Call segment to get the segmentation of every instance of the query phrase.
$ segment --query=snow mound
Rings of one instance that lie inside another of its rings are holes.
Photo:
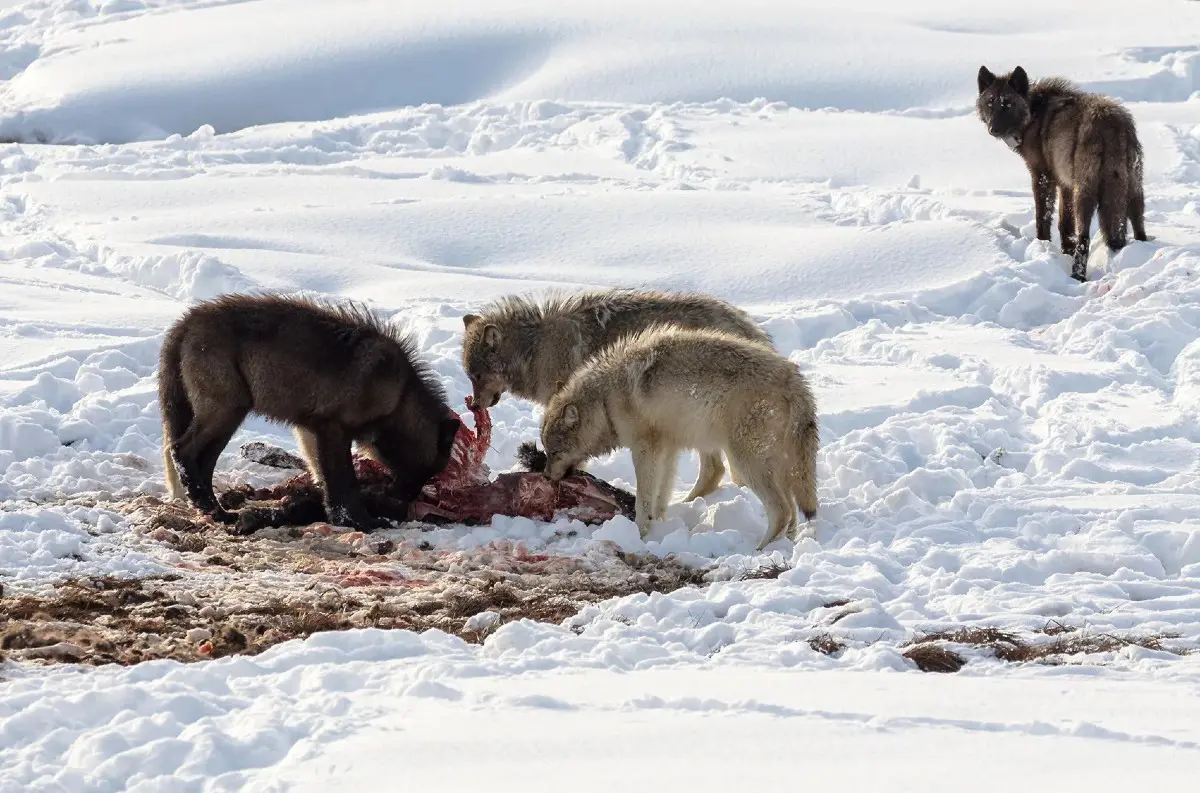
[[[425,103],[452,105],[488,98],[597,100],[631,102],[769,98],[797,106],[877,112],[930,108],[936,113],[969,111],[977,61],[1036,63],[1042,70],[1085,76],[1102,73],[1094,52],[1127,31],[1093,23],[1125,8],[1113,0],[1093,2],[1086,17],[1026,0],[1009,5],[1002,21],[985,8],[959,4],[949,12],[942,2],[784,5],[758,0],[740,4],[733,24],[722,6],[669,0],[582,7],[546,0],[498,4],[485,0],[398,4],[389,0],[262,0],[254,3],[170,4],[160,13],[127,14],[143,3],[105,4],[101,18],[67,23],[30,63],[31,41],[14,42],[27,66],[5,88],[0,136],[22,139],[120,142],[189,134],[209,124],[218,134],[270,122],[318,120]],[[1067,34],[1077,45],[1047,49],[1033,30],[1013,29],[1008,20],[1031,15]],[[1193,8],[1163,0],[1150,3],[1186,24],[1200,17]],[[872,59],[842,58],[846,51],[889,52],[892,61],[885,68]],[[1155,15],[1150,11],[1124,23],[1154,32],[1154,43],[1170,43],[1145,20]]]

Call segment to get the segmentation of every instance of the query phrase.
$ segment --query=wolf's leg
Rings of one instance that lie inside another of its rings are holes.
[[[814,422],[804,422],[793,439],[795,446],[794,453],[795,457],[789,477],[791,488],[797,507],[806,520],[811,520],[816,514],[818,506],[816,460],[819,449],[819,430]]]
[[[797,503],[791,491],[791,482],[786,470],[780,467],[773,470],[773,490],[782,495],[780,503],[781,513],[773,518],[769,524],[777,527],[775,531],[775,538],[781,537],[792,540],[796,539],[797,528],[799,524],[797,517]],[[765,539],[760,544],[760,549],[766,546],[770,541]]]
[[[1143,189],[1140,184],[1133,187],[1130,192],[1127,208],[1129,219],[1132,226],[1134,239],[1138,241],[1146,241],[1147,239],[1144,222],[1145,204]]]
[[[1055,182],[1047,172],[1031,172],[1033,190],[1035,205],[1035,222],[1037,239],[1047,241],[1051,240],[1051,230],[1055,205]]]
[[[318,461],[317,442],[316,436],[312,430],[304,427],[294,426],[293,433],[296,440],[299,454],[306,464],[311,477],[315,484],[324,486],[320,478],[320,469]]]
[[[786,474],[786,455],[770,454],[761,460],[754,450],[754,444],[735,444],[730,450],[730,460],[746,477],[747,485],[760,499],[767,514],[767,531],[756,549],[761,550],[781,536],[790,536],[796,523],[796,507],[792,494],[781,483],[781,474]]]
[[[214,503],[218,503],[212,488],[212,484],[218,459],[245,418],[248,411],[232,409],[214,427],[212,437],[201,453],[200,459],[202,482],[206,484],[208,491],[212,495]],[[226,522],[237,519],[236,514],[220,509],[213,514],[214,519]]]
[[[660,470],[661,456],[657,439],[642,437],[636,440],[631,448],[636,480],[635,521],[643,538],[647,536],[653,519],[660,486]]]
[[[175,459],[180,468],[179,475],[190,499],[197,508],[221,522],[236,522],[236,516],[220,507],[215,495],[212,482],[217,460],[234,433],[245,418],[246,411],[237,407],[224,406],[216,410],[211,409],[198,415],[181,438],[175,449]]]
[[[660,468],[660,477],[656,497],[654,519],[661,519],[665,517],[667,509],[669,506],[677,470],[678,460],[681,450],[673,447],[661,449],[659,460]]]
[[[684,500],[689,501],[708,495],[718,488],[725,473],[725,468],[720,451],[700,453],[700,471],[695,484]]]
[[[1104,232],[1107,245],[1111,251],[1120,251],[1127,243],[1128,198],[1129,188],[1124,175],[1110,177],[1104,181],[1099,197],[1098,212],[1100,219],[1100,227]]]
[[[1090,250],[1090,227],[1097,205],[1097,192],[1095,186],[1088,184],[1076,186],[1074,193],[1074,211],[1076,223],[1076,246],[1072,270],[1072,277],[1081,282],[1087,282],[1087,263]]]
[[[317,429],[314,433],[317,465],[325,493],[325,508],[329,522],[362,530],[370,530],[378,523],[370,517],[362,503],[353,466],[351,436],[338,425],[328,425]]]
[[[1073,256],[1076,248],[1075,233],[1074,203],[1072,195],[1068,189],[1060,186],[1058,190],[1059,202],[1059,220],[1058,225],[1060,236],[1060,249],[1064,255]]]
[[[746,484],[745,479],[741,475],[730,459],[728,466],[731,482],[739,487],[744,487]]]
[[[173,447],[171,442],[164,432],[163,451],[164,471],[169,500],[186,500],[186,490],[183,485],[175,461]]]

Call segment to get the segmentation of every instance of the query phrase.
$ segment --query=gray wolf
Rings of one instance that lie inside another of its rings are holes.
[[[723,451],[767,509],[768,527],[759,549],[783,535],[791,536],[797,524],[796,509],[809,520],[817,513],[816,460],[819,439],[815,403],[807,382],[796,366],[773,350],[726,333],[662,325],[619,339],[585,362],[551,398],[544,412],[541,436],[547,458],[546,473],[556,480],[589,458],[621,448],[631,449],[636,476],[635,519],[644,537],[653,521],[666,513],[680,450],[691,447],[707,454]]]
[[[771,339],[746,313],[724,301],[699,293],[674,293],[646,290],[619,289],[583,292],[567,296],[552,294],[540,301],[528,297],[512,296],[499,300],[476,314],[464,315],[463,366],[472,384],[474,403],[486,409],[496,404],[506,390],[545,407],[557,387],[590,357],[622,337],[664,322],[682,327],[722,331],[771,349]],[[686,500],[708,495],[719,486],[726,470],[720,452],[701,453],[699,477]],[[734,482],[742,483],[735,466],[731,465]]]
[[[1062,78],[1046,78],[1031,84],[1024,69],[1018,65],[1011,73],[997,76],[982,65],[978,73],[977,113],[992,136],[1002,140],[1023,159],[1032,178],[1037,238],[1050,241],[1056,194],[1059,202],[1059,227],[1062,253],[1073,257],[1072,278],[1086,282],[1092,218],[1096,212],[1109,249],[1116,252],[1127,244],[1126,221],[1131,223],[1135,240],[1145,241],[1143,175],[1143,152],[1132,115],[1118,102],[1106,96],[1084,92]]]
[[[211,484],[218,456],[250,412],[294,426],[315,480],[322,483],[328,520],[343,525],[370,529],[375,523],[361,504],[352,462],[352,444],[357,443],[393,471],[397,493],[406,500],[414,498],[425,482],[445,469],[460,422],[431,371],[418,358],[415,344],[363,307],[278,296],[229,295],[193,306],[168,329],[160,355],[158,382],[164,434],[164,461],[171,498],[184,498],[219,522],[234,523],[237,516],[219,507]]]

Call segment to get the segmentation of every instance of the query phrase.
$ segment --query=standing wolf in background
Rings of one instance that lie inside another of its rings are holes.
[[[541,434],[546,457],[546,474],[555,481],[591,457],[621,448],[631,449],[636,479],[636,521],[644,538],[653,520],[663,517],[668,506],[679,453],[687,447],[710,453],[724,451],[766,509],[769,524],[759,550],[781,536],[791,536],[796,525],[796,507],[810,520],[817,511],[816,462],[819,440],[814,400],[806,380],[794,364],[768,347],[720,332],[660,326],[618,340],[587,361],[550,400],[544,414]]]
[[[623,337],[663,322],[680,327],[721,331],[772,350],[772,339],[744,312],[726,302],[702,294],[620,289],[549,296],[541,302],[526,297],[508,296],[485,308],[480,315],[464,315],[463,366],[473,385],[474,403],[488,409],[496,404],[505,390],[545,406],[558,386],[593,355]],[[708,495],[718,488],[726,470],[719,450],[700,454],[700,473],[685,501]],[[731,474],[735,482],[742,485],[740,473],[731,460]]]
[[[367,530],[376,523],[362,507],[352,461],[352,442],[357,442],[391,470],[400,499],[413,500],[423,485],[446,467],[460,421],[446,403],[440,384],[419,360],[414,343],[364,309],[353,305],[324,305],[310,300],[272,296],[229,295],[191,307],[168,331],[160,355],[158,380],[164,432],[163,451],[170,497],[188,496],[195,506],[219,521],[233,523],[237,517],[219,507],[211,484],[218,457],[249,412],[294,426],[314,477],[323,486],[328,521]]]
[[[1038,240],[1050,240],[1057,187],[1059,204],[1059,227],[1062,253],[1073,257],[1072,277],[1086,282],[1092,218],[1098,207],[1101,226],[1109,249],[1116,252],[1126,245],[1126,220],[1131,221],[1135,240],[1144,241],[1143,151],[1137,137],[1134,119],[1127,109],[1108,97],[1082,91],[1061,77],[1040,80],[1031,86],[1025,71],[1019,66],[1010,74],[997,76],[982,65],[978,73],[977,113],[992,136],[1003,140],[1011,149],[1021,155],[1032,177]]]

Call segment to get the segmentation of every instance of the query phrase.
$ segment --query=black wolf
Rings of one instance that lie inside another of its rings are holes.
[[[1135,240],[1144,241],[1143,150],[1137,137],[1134,119],[1127,109],[1109,97],[1084,92],[1062,78],[1047,78],[1030,85],[1026,72],[1019,66],[1009,74],[997,76],[982,65],[978,73],[977,113],[992,135],[1021,155],[1032,177],[1038,240],[1050,240],[1056,188],[1060,204],[1059,225],[1062,253],[1073,257],[1072,277],[1085,282],[1092,219],[1098,208],[1101,229],[1111,250],[1118,251],[1126,245],[1126,219],[1131,222]]]
[[[218,456],[250,412],[294,426],[315,479],[323,484],[328,520],[343,525],[370,529],[375,523],[362,506],[352,463],[352,443],[357,443],[390,468],[396,478],[395,492],[406,501],[415,498],[422,485],[445,468],[460,423],[431,371],[420,362],[413,342],[363,308],[354,304],[326,305],[312,300],[274,296],[229,295],[191,307],[168,331],[160,355],[158,382],[164,432],[164,460],[172,498],[188,497],[196,507],[220,521],[232,524],[237,516],[220,508],[211,484]]]

